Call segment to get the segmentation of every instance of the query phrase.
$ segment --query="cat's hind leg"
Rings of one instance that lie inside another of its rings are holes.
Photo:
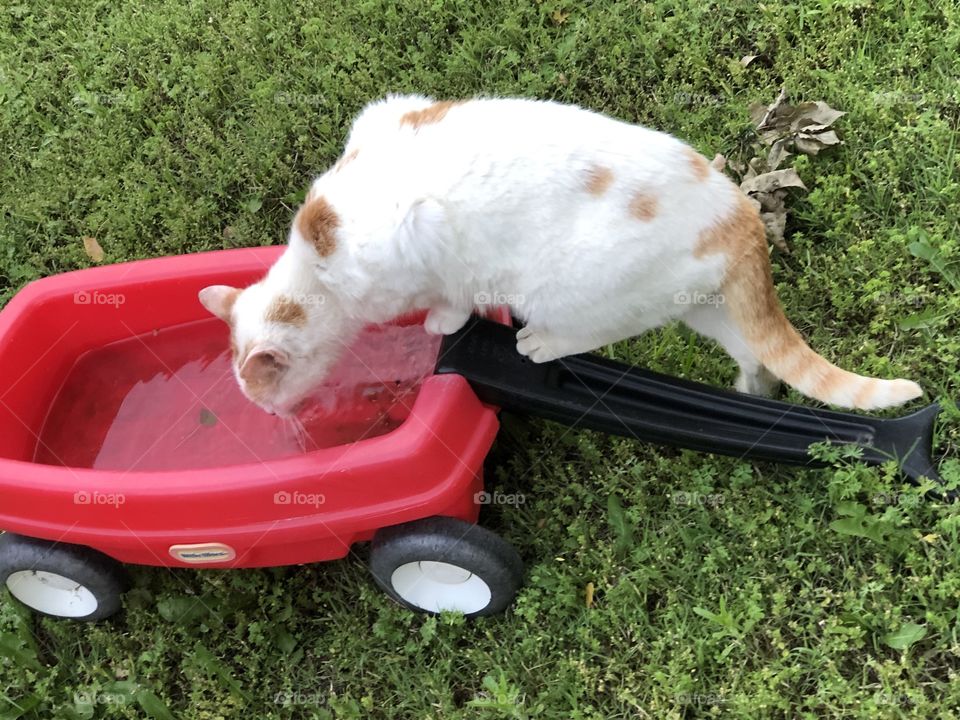
[[[779,387],[779,379],[764,367],[749,348],[741,332],[730,317],[723,304],[697,304],[681,317],[682,321],[695,332],[714,340],[736,361],[740,369],[735,385],[737,391],[762,396],[772,396]]]

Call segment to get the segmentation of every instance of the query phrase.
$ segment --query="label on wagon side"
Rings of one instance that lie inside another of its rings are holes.
[[[170,547],[169,552],[172,557],[183,562],[194,564],[219,563],[231,561],[236,557],[236,551],[231,547],[223,543],[213,542],[208,543],[186,544],[178,544]]]

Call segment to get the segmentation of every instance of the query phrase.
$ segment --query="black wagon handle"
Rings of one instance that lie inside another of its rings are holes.
[[[807,451],[812,443],[828,441],[862,448],[862,461],[877,465],[895,458],[904,476],[916,482],[922,477],[942,483],[931,455],[933,426],[941,408],[936,402],[903,417],[889,419],[809,407],[739,393],[634,367],[594,355],[582,354],[538,364],[517,353],[515,329],[475,316],[458,332],[443,338],[435,373],[457,373],[467,380],[482,401],[508,409],[560,422],[654,443],[740,457],[811,466],[822,466]]]

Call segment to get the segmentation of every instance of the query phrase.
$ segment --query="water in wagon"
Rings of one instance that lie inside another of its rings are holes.
[[[34,458],[39,463],[112,470],[141,471],[211,467],[275,459],[384,434],[397,427],[407,417],[423,377],[431,374],[441,339],[426,334],[420,325],[367,328],[317,391],[322,402],[312,403],[294,422],[269,415],[242,396],[231,369],[225,324],[212,319],[169,328],[112,344],[79,357],[47,415]]]

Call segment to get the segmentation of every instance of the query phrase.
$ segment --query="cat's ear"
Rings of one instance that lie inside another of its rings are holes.
[[[241,379],[250,387],[263,387],[271,385],[289,366],[289,357],[286,352],[277,348],[259,348],[252,351],[245,359],[239,373]]]
[[[229,322],[232,308],[240,291],[239,289],[223,285],[213,285],[204,288],[198,292],[198,297],[202,305],[211,313],[225,322]]]

